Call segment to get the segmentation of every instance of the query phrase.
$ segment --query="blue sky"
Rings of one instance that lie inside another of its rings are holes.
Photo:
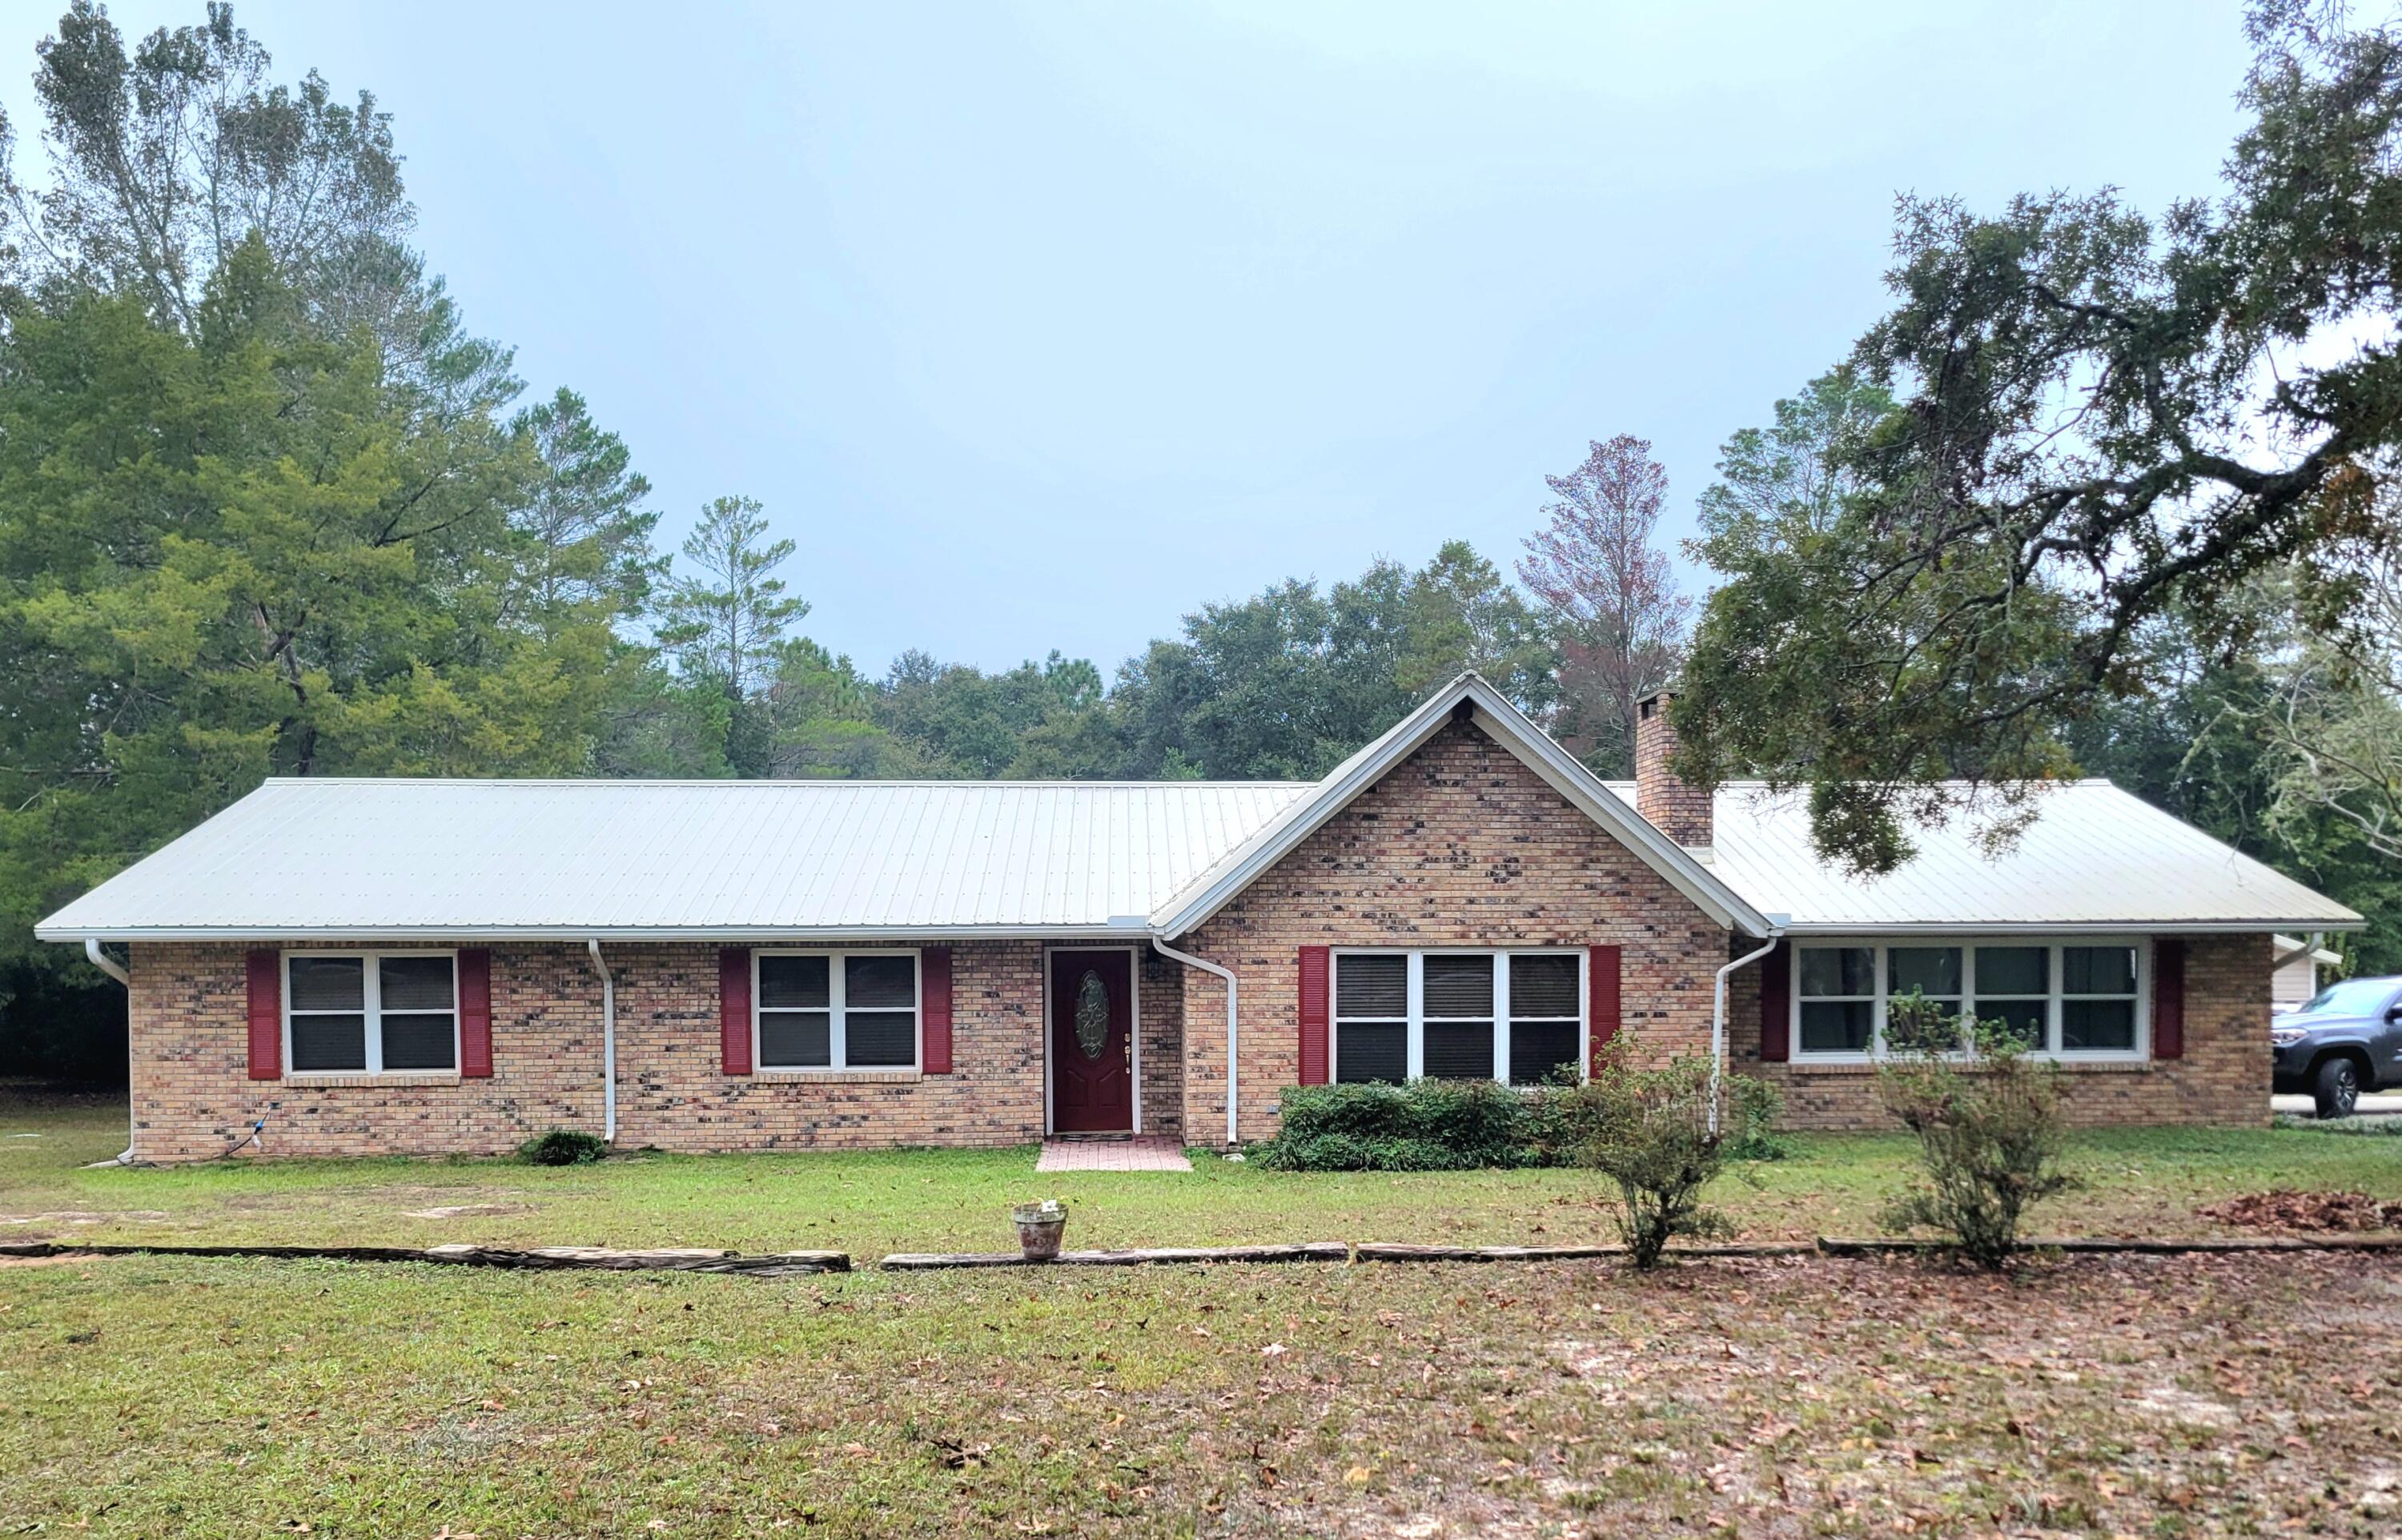
[[[2240,117],[2232,100],[2246,57],[2232,0],[1953,4],[876,6],[242,3],[236,12],[290,78],[313,65],[343,94],[369,87],[393,115],[425,248],[479,332],[511,342],[532,386],[580,389],[653,480],[670,544],[709,496],[748,492],[800,549],[787,574],[815,608],[803,628],[877,673],[905,646],[993,667],[1058,648],[1111,667],[1192,610],[1291,575],[1350,576],[1379,554],[1415,564],[1455,535],[1507,565],[1540,517],[1544,474],[1571,469],[1594,437],[1650,437],[1673,478],[1668,534],[1683,536],[1721,441],[1834,360],[1879,312],[1892,198],[1906,189],[1994,205],[2015,190],[2117,185],[2146,208],[2209,190]],[[1,33],[0,103],[30,128],[32,48],[58,7],[17,0]],[[129,34],[199,20],[200,0],[118,2],[110,12]]]

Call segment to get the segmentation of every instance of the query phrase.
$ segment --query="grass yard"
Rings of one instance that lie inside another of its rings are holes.
[[[1613,1238],[1594,1177],[1576,1172],[1289,1176],[1196,1155],[1194,1175],[1084,1173],[1035,1176],[1032,1150],[634,1157],[580,1168],[538,1168],[500,1161],[242,1161],[150,1170],[79,1170],[124,1147],[123,1101],[0,1089],[0,1239],[242,1242],[280,1244],[721,1245],[750,1251],[830,1246],[869,1260],[893,1251],[1003,1249],[1015,1244],[1006,1208],[1036,1195],[1068,1199],[1070,1246],[1154,1245],[1315,1240],[1572,1244]],[[2402,1145],[2296,1128],[2239,1131],[2126,1131],[2080,1136],[2073,1159],[2090,1187],[2038,1212],[2035,1229],[2046,1233],[2176,1235],[2215,1232],[2194,1207],[2219,1198],[2272,1188],[2363,1190],[2379,1199],[2402,1199]],[[1873,1233],[1877,1208],[1910,1175],[1913,1149],[1898,1135],[1799,1138],[1793,1159],[1747,1168],[1760,1185],[1723,1182],[1715,1196],[1753,1240]]]
[[[522,1274],[436,1268],[131,1257],[0,1270],[0,1530],[135,1535],[559,1536],[601,1534],[1054,1535],[2077,1534],[2394,1533],[2402,1472],[2402,1258],[2314,1255],[2068,1259],[1998,1283],[1919,1261],[1705,1261],[1639,1278],[1612,1264],[1229,1267],[758,1280],[682,1275]]]
[[[2049,1258],[1999,1282],[1920,1259],[1695,1261],[1642,1278],[1615,1264],[1197,1267],[754,1279],[152,1257],[0,1261],[0,1533],[439,1537],[738,1533],[1075,1535],[2060,1534],[2395,1533],[2402,1512],[2402,1255]],[[1567,1242],[1608,1235],[1591,1180],[1571,1173],[1292,1177],[1208,1160],[1193,1175],[1032,1176],[1032,1152],[634,1159],[559,1171],[496,1162],[324,1162],[81,1172],[122,1145],[122,1102],[17,1094],[0,1107],[0,1234],[14,1239],[683,1244],[887,1251],[1003,1245],[1005,1204],[1044,1191],[1069,1197],[1074,1244],[1374,1238]],[[2277,1186],[2402,1194],[2393,1140],[2297,1130],[2094,1135],[2075,1151],[2092,1186],[2044,1217],[2050,1231],[2199,1232],[2194,1204]],[[1866,1231],[1909,1152],[1883,1137],[1815,1139],[1723,1196],[1751,1237]]]

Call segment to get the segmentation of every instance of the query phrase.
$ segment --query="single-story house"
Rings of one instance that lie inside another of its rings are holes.
[[[2071,1112],[2085,1122],[2260,1124],[2268,1116],[2271,934],[2354,928],[2360,916],[2101,781],[2060,785],[2015,847],[1990,856],[1965,827],[1927,831],[1912,863],[1882,880],[1854,881],[1815,856],[1799,803],[1740,784],[1706,796],[1674,777],[1665,701],[1646,703],[1633,783],[1599,780],[1482,679],[1463,675],[1317,783],[943,783],[279,778],[41,922],[41,938],[79,942],[129,988],[135,1159],[181,1162],[247,1147],[271,1154],[498,1152],[553,1126],[678,1150],[1027,1143],[1053,1134],[1144,1134],[1222,1146],[1272,1134],[1287,1087],[1428,1075],[1539,1081],[1623,1034],[1640,1052],[1710,1052],[1781,1084],[1795,1126],[1871,1126],[1885,1000],[1912,988],[2013,1023],[2069,1070]]]
[[[2273,937],[2272,1011],[2283,1012],[2298,1009],[2318,995],[2322,982],[2343,962],[2339,953],[2312,942],[2280,935]]]

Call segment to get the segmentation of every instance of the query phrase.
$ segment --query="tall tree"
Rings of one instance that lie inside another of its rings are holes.
[[[2106,701],[2154,688],[2136,636],[2174,603],[2216,639],[2239,639],[2243,610],[2229,600],[2250,576],[2299,557],[2307,571],[2333,538],[2392,539],[2375,517],[2375,490],[2402,438],[2402,351],[2381,340],[2312,363],[2295,345],[2328,332],[2390,337],[2402,257],[2402,40],[2391,27],[2356,28],[2319,0],[2260,0],[2248,22],[2257,54],[2242,94],[2252,118],[2230,156],[2222,197],[2177,204],[2156,225],[2112,194],[2022,196],[1985,217],[1951,199],[1902,200],[1890,282],[1898,304],[1854,351],[1861,377],[1896,393],[1898,407],[1829,461],[1854,488],[1823,528],[1779,518],[1720,530],[1706,546],[1727,581],[1710,597],[1679,707],[1688,773],[1707,781],[1749,765],[1809,786],[1821,847],[1864,871],[1888,870],[1911,853],[1907,824],[1978,801],[1995,834],[2036,811],[2031,788],[2073,767],[2058,728]]]
[[[681,548],[694,572],[670,574],[659,590],[657,639],[676,659],[687,678],[720,691],[727,704],[725,759],[738,774],[757,777],[771,773],[775,722],[759,699],[769,684],[789,626],[808,612],[808,605],[773,574],[796,550],[790,539],[771,539],[759,502],[746,496],[725,496],[705,504],[700,520]]]
[[[1639,701],[1668,682],[1680,659],[1691,600],[1678,594],[1669,557],[1653,543],[1668,484],[1666,469],[1652,459],[1650,442],[1622,434],[1592,445],[1586,461],[1567,475],[1545,477],[1555,500],[1544,508],[1550,526],[1526,539],[1519,577],[1547,611],[1559,655],[1560,730],[1563,737],[1603,774],[1630,775]]]

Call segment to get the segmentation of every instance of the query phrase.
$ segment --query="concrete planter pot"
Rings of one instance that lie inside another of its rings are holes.
[[[1022,1257],[1028,1261],[1052,1261],[1059,1255],[1066,1217],[1064,1205],[1057,1200],[1046,1200],[1042,1203],[1017,1205],[1013,1211],[1013,1217],[1017,1231]]]

